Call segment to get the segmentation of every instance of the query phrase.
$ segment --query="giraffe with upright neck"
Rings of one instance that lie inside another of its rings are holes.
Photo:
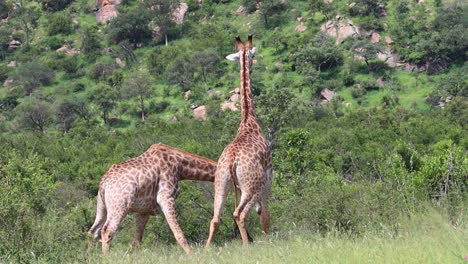
[[[136,230],[133,242],[133,248],[139,248],[149,216],[162,211],[178,243],[188,255],[190,252],[190,248],[176,218],[175,200],[178,192],[178,180],[192,180],[213,182],[217,164],[212,160],[162,144],[154,144],[140,156],[121,163],[112,165],[101,180],[97,197],[97,210],[95,222],[87,233],[96,240],[101,235],[102,251],[106,256],[109,252],[110,243],[117,230],[119,224],[128,213],[136,213]]]
[[[250,209],[255,206],[257,212],[260,216],[261,223],[264,234],[268,233],[270,220],[268,208],[268,202],[271,191],[272,171],[271,151],[268,143],[264,136],[254,110],[254,105],[250,81],[250,69],[256,49],[252,45],[252,36],[249,34],[248,41],[245,45],[238,36],[236,39],[236,47],[238,52],[227,56],[227,60],[240,60],[241,98],[241,122],[236,136],[232,143],[225,148],[219,159],[214,182],[215,187],[214,208],[214,214],[210,224],[209,236],[206,244],[207,248],[211,243],[220,221],[220,217],[226,197],[230,180],[232,180],[237,197],[237,189],[240,189],[241,195],[239,203],[236,208],[233,215],[241,234],[242,240],[244,245],[248,245],[248,237],[245,225],[245,219]]]

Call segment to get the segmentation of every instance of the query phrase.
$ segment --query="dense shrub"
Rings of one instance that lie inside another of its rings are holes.
[[[50,15],[47,26],[47,31],[50,37],[51,36],[61,34],[67,35],[72,33],[73,31],[73,27],[71,19],[70,14],[66,12],[61,12],[59,13],[55,13]]]
[[[66,8],[73,0],[39,0],[38,3],[39,1],[42,5],[43,9],[48,10],[46,11],[51,11],[53,12],[62,10]]]
[[[119,16],[111,20],[109,27],[109,38],[112,42],[117,43],[122,41],[127,40],[135,46],[136,48],[136,44],[144,42],[151,38],[151,31],[148,25],[150,21],[148,12],[143,9],[132,9],[127,12],[119,15]]]
[[[292,56],[298,70],[301,72],[305,71],[307,68],[312,67],[316,70],[320,71],[324,71],[338,66],[343,63],[343,55],[341,50],[339,46],[334,45],[334,41],[329,37],[323,34],[318,34],[311,43],[295,52]]]
[[[24,64],[20,64],[15,71],[10,73],[9,76],[14,82],[14,84],[20,86],[23,92],[28,95],[41,86],[48,85],[52,82],[55,76],[55,72],[51,69],[45,65],[38,61],[32,61]]]

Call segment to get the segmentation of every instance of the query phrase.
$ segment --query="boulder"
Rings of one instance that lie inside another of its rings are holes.
[[[377,59],[378,59],[385,62],[389,67],[393,68],[397,67],[401,64],[400,61],[399,56],[397,53],[393,53],[391,50],[387,49],[384,50],[384,51],[377,53]]]
[[[338,14],[335,19],[330,20],[321,26],[321,31],[331,36],[336,37],[336,44],[341,44],[344,40],[344,39],[348,37],[352,37],[356,36],[360,34],[360,29],[356,26],[354,24],[350,19],[341,18]]]
[[[96,18],[97,22],[102,24],[106,23],[110,20],[118,15],[117,9],[117,5],[119,5],[121,1],[119,0],[97,0],[96,7],[97,5],[98,10],[96,13]]]
[[[182,2],[182,3],[178,4],[180,5],[172,11],[172,21],[177,24],[183,24],[185,13],[186,13],[188,9],[188,5],[187,4]]]
[[[240,94],[240,88],[235,88],[235,89],[230,91],[229,93],[232,94]]]
[[[17,61],[13,60],[15,61],[10,61],[7,65],[7,67],[17,67]]]
[[[240,101],[240,94],[237,94],[235,93],[231,95],[229,99],[230,102],[235,102],[233,103],[238,102]]]
[[[245,15],[245,7],[241,5],[235,12],[237,15]]]
[[[202,105],[204,106],[200,106],[194,109],[193,110],[194,119],[197,120],[201,121],[205,121],[207,119],[207,115],[206,106]]]
[[[122,61],[118,56],[116,59],[115,57],[115,62],[120,68],[124,68],[125,67],[125,63],[123,62]]]
[[[223,96],[223,92],[220,90],[208,90],[207,93],[209,97],[217,97],[219,98]]]
[[[13,82],[13,79],[6,79],[3,84],[4,87],[7,87],[12,86]]]
[[[9,43],[8,50],[14,50],[20,48],[22,44],[19,40],[13,40]]]
[[[73,55],[80,54],[80,49],[74,48],[69,47],[69,46],[66,45],[56,50],[56,52],[63,53],[67,55]]]
[[[232,111],[238,111],[238,108],[237,108],[235,103],[233,102],[226,101],[224,102],[220,105],[220,109],[223,111],[227,110],[228,109]]]
[[[387,45],[391,45],[395,43],[394,42],[390,37],[391,36],[385,36],[385,41]]]
[[[174,123],[178,121],[177,117],[175,116],[171,116],[173,117],[170,117],[168,121],[171,123]]]
[[[184,93],[184,100],[188,100],[190,96],[190,95],[192,92],[193,91],[189,90],[185,92]]]
[[[332,91],[327,88],[323,89],[320,93],[320,95],[321,99],[322,99],[327,102],[330,102],[333,98],[335,96],[335,92]]]
[[[381,38],[380,34],[376,32],[372,32],[372,33],[370,37],[370,41],[373,43],[378,43],[380,42],[380,38]]]
[[[307,28],[306,25],[305,27],[301,21],[301,24],[296,27],[295,30],[295,31],[300,33],[304,32]]]

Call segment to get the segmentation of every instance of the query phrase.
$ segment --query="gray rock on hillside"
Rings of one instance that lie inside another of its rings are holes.
[[[107,22],[118,15],[117,8],[121,1],[119,0],[97,0],[96,3],[96,8],[97,6],[98,10],[96,13],[96,18],[97,22],[103,24]]]
[[[354,24],[351,20],[346,18],[342,18],[338,15],[335,19],[329,20],[324,24],[321,27],[321,31],[325,33],[330,36],[336,37],[336,44],[340,44],[348,37],[352,37],[356,36],[360,34],[360,29],[356,26]]]

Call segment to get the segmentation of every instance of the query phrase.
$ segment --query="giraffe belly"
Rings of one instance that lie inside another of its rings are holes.
[[[153,185],[149,185],[149,186],[139,189],[135,197],[134,198],[130,211],[133,212],[141,213],[154,214],[158,213],[160,210],[159,206],[156,199],[158,190],[157,186]]]

